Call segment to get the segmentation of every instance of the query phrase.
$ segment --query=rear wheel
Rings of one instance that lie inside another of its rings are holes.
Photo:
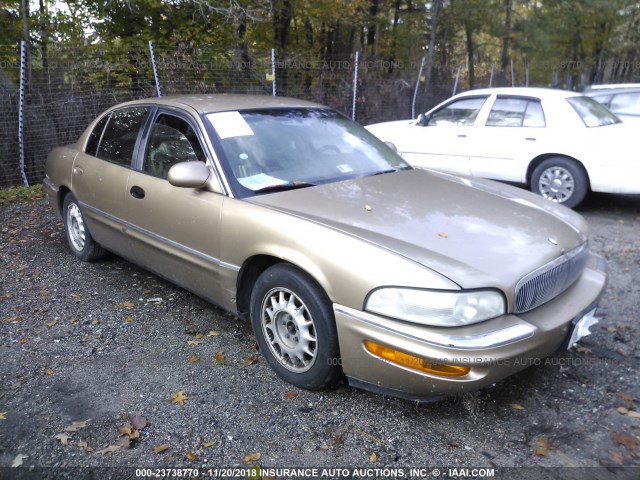
[[[63,219],[65,238],[72,253],[82,261],[91,261],[96,260],[105,256],[106,252],[101,246],[94,241],[86,225],[81,211],[77,201],[73,194],[69,193],[64,198],[62,215]]]
[[[340,356],[335,323],[332,306],[326,295],[307,274],[292,266],[285,264],[276,264],[265,271],[257,280],[252,292],[251,301],[251,323],[260,348],[270,365],[282,379],[298,387],[313,390],[323,389],[333,384],[341,376]]]
[[[583,167],[573,160],[563,157],[552,157],[542,162],[533,172],[531,184],[531,190],[536,193],[552,201],[566,206],[572,208],[578,205],[586,196],[588,189],[588,177]]]

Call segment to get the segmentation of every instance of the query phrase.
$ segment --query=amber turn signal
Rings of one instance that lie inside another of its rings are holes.
[[[461,366],[444,364],[434,362],[418,357],[366,340],[365,347],[369,352],[390,362],[401,366],[434,375],[449,377],[457,377],[465,375],[470,372],[470,368]]]

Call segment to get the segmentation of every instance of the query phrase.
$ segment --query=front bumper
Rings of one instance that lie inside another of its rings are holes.
[[[519,315],[508,314],[479,324],[454,328],[430,327],[395,320],[334,304],[334,309],[340,346],[342,367],[350,385],[415,400],[433,400],[443,396],[474,390],[494,383],[531,365],[539,365],[542,358],[547,357],[566,343],[573,321],[593,311],[605,289],[607,280],[606,265],[602,257],[591,254],[587,267],[577,281],[568,289],[553,300],[530,311]],[[469,372],[462,376],[449,377],[426,373],[398,363],[393,363],[375,355],[365,348],[365,340],[436,363],[469,367]]]

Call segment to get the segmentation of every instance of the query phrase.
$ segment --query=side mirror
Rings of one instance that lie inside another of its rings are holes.
[[[431,117],[424,114],[425,113],[420,113],[417,119],[417,124],[421,126],[427,126],[430,118]]]
[[[204,187],[211,175],[211,173],[205,162],[197,161],[188,161],[186,162],[181,162],[174,165],[168,170],[168,180],[171,185],[184,188],[197,188]]]

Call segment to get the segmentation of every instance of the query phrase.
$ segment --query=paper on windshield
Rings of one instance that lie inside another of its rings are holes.
[[[221,112],[208,114],[207,118],[214,128],[221,139],[243,136],[255,135],[251,128],[238,111],[232,111],[230,112]]]
[[[270,186],[287,184],[287,181],[270,176],[262,173],[248,177],[238,178],[238,182],[245,187],[254,191]]]

